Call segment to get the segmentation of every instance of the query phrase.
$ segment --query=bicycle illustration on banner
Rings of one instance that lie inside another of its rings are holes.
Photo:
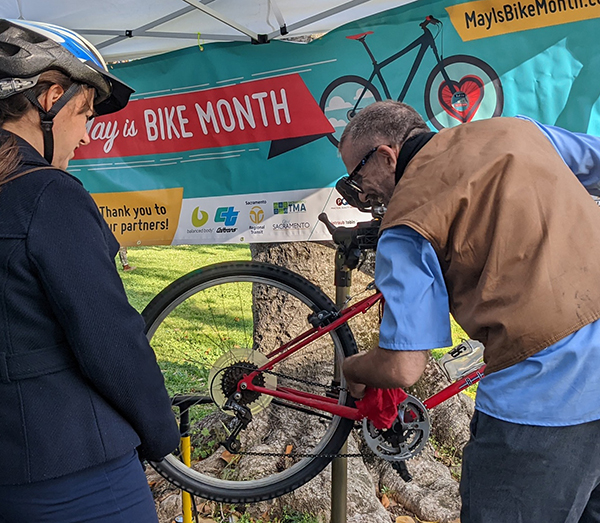
[[[475,57],[467,55],[456,55],[443,58],[437,49],[436,38],[442,31],[443,23],[432,16],[428,16],[419,24],[424,33],[399,51],[382,61],[376,59],[366,41],[367,36],[374,33],[370,31],[346,37],[349,39],[359,41],[364,47],[372,63],[373,69],[368,79],[354,75],[348,75],[337,78],[328,85],[322,94],[319,105],[336,131],[326,137],[337,147],[342,133],[349,120],[360,110],[373,102],[382,100],[382,96],[373,82],[376,77],[387,100],[393,97],[382,73],[382,69],[414,49],[418,50],[397,100],[403,101],[411,85],[427,51],[431,50],[437,62],[427,79],[424,90],[424,104],[427,117],[435,128],[440,129],[451,127],[474,120],[500,116],[502,112],[504,99],[500,80],[496,72],[485,62]],[[438,26],[440,30],[433,36],[428,25]]]

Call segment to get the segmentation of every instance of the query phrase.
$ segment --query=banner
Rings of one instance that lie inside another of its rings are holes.
[[[524,114],[546,124],[554,124],[576,131],[599,134],[600,56],[594,52],[596,32],[600,29],[600,0],[480,0],[461,2],[439,1],[414,3],[348,24],[308,44],[274,41],[268,44],[214,43],[141,60],[112,65],[113,72],[137,90],[126,110],[90,121],[91,144],[79,149],[69,169],[84,182],[122,245],[264,242],[329,239],[329,234],[316,217],[325,211],[334,223],[350,225],[369,217],[350,207],[333,188],[345,171],[336,147],[347,121],[370,102],[392,98],[411,104],[435,130],[482,118]]]

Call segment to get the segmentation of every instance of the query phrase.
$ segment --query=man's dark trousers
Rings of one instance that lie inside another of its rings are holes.
[[[461,523],[600,523],[600,420],[567,427],[546,427],[512,424],[476,411],[471,424],[471,439],[464,449],[462,475],[460,490],[462,500]],[[568,420],[569,413],[561,411],[557,405],[556,415]]]

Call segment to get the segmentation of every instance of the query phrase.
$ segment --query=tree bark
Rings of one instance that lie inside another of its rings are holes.
[[[363,440],[361,431],[352,431],[348,441],[348,452],[353,453],[361,452],[362,458],[349,458],[348,463],[348,523],[388,523],[396,521],[396,517],[402,515],[416,516],[419,520],[443,523],[456,522],[460,512],[460,501],[456,477],[459,472],[454,464],[469,436],[468,425],[473,412],[473,401],[461,393],[430,411],[435,447],[429,442],[421,454],[407,463],[414,480],[406,484],[388,463],[375,456]],[[281,244],[252,244],[251,249],[253,259],[272,263],[289,269],[301,275],[319,287],[335,301],[334,270],[335,250],[329,245],[304,242]],[[259,518],[264,514],[281,515],[285,509],[313,513],[324,523],[330,521],[331,464],[322,473],[298,489],[277,499],[246,506],[245,511],[252,517]],[[161,523],[171,522],[176,514],[181,512],[180,491],[152,472],[148,471]],[[354,334],[359,350],[368,350],[378,344],[379,310],[371,310],[354,318],[349,324]],[[409,392],[423,400],[449,384],[436,362],[431,358],[422,378]],[[304,426],[295,427],[293,412],[287,420],[273,420],[261,415],[243,437],[247,442],[261,440],[259,432],[275,430],[278,424],[285,424],[287,431],[295,431],[303,437],[312,437]],[[374,256],[369,256],[360,271],[354,271],[350,293],[357,302],[371,281],[374,269]],[[262,341],[278,332],[277,319],[282,313],[281,323],[289,322],[289,316],[294,311],[278,311],[277,314],[258,315],[258,326],[255,333]],[[311,375],[315,374],[314,356],[308,355],[306,365]],[[379,500],[383,490],[391,503],[387,510]],[[200,501],[201,506],[208,507],[217,505]],[[255,296],[256,301],[264,300],[268,301],[268,297]]]
[[[459,472],[455,466],[448,467],[442,464],[437,457],[443,456],[447,464],[461,457],[463,447],[469,437],[468,426],[474,410],[474,402],[464,394],[459,394],[431,411],[432,433],[437,443],[437,450],[429,442],[423,454],[407,463],[414,478],[412,483],[405,484],[389,464],[374,458],[358,433],[351,440],[351,444],[357,438],[366,456],[365,462],[350,460],[349,477],[354,478],[360,477],[363,484],[365,465],[370,471],[375,488],[365,489],[370,493],[368,502],[364,497],[365,488],[361,489],[362,495],[358,500],[356,491],[350,485],[348,493],[348,521],[374,521],[373,504],[377,505],[376,490],[386,487],[392,490],[394,498],[405,510],[423,520],[446,522],[453,521],[458,517],[460,506],[456,477]],[[252,244],[251,249],[253,259],[268,262],[285,267],[301,275],[318,286],[335,300],[334,271],[335,250],[327,245],[304,242],[281,244]],[[368,350],[378,344],[379,310],[372,310],[351,320],[350,324],[360,350]],[[449,384],[437,363],[431,358],[421,379],[409,392],[422,400],[437,392]],[[276,503],[292,503],[293,508],[311,505],[311,498],[304,499],[302,492],[309,496],[314,495],[311,484],[318,482],[322,498],[331,489],[321,483],[330,481],[330,473],[326,472]],[[360,294],[372,280],[374,269],[374,256],[369,256],[360,271],[354,271],[350,294],[360,299]],[[327,503],[322,509],[327,513]]]

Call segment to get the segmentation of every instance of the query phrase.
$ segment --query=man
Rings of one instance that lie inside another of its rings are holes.
[[[449,311],[471,337],[485,343],[486,376],[479,385],[470,441],[463,452],[461,523],[600,523],[600,320],[600,212],[584,186],[593,192],[600,187],[600,139],[520,118],[499,118],[474,122],[432,134],[416,111],[403,103],[388,101],[370,105],[349,122],[340,141],[340,153],[350,175],[341,181],[344,191],[358,204],[385,205],[387,209],[378,246],[375,279],[386,300],[378,348],[347,359],[343,369],[353,397],[362,398],[366,387],[383,388],[408,387],[417,381],[426,366],[429,349],[451,345]]]

